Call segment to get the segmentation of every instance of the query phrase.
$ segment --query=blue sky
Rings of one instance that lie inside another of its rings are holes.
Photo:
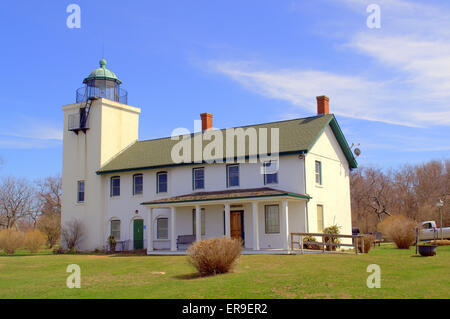
[[[3,45],[0,51],[1,87],[0,104],[3,111],[0,120],[0,176],[12,175],[36,178],[60,173],[62,164],[62,105],[74,102],[76,89],[82,86],[82,81],[98,64],[104,43],[107,66],[116,73],[129,93],[129,105],[141,107],[140,140],[168,136],[175,127],[193,128],[193,120],[199,119],[199,113],[210,112],[214,114],[214,126],[220,128],[314,115],[316,111],[315,95],[330,95],[330,109],[336,116],[349,142],[361,143],[362,154],[358,159],[359,165],[374,165],[384,168],[395,167],[403,163],[418,163],[432,159],[441,160],[450,156],[450,3],[446,1],[375,1],[341,0],[291,1],[98,1],[40,1],[2,0],[0,4],[0,36]],[[381,29],[369,29],[366,24],[367,4],[378,3],[381,9]],[[81,6],[81,29],[68,29],[66,8],[71,2]]]

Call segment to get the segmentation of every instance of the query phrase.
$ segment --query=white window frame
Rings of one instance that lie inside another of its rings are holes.
[[[192,176],[193,186],[192,184],[193,190],[205,189],[205,168],[203,167],[195,167],[197,168],[193,168],[192,173],[193,174]],[[196,171],[201,171],[199,170],[203,171],[203,187],[196,187]]]
[[[279,183],[278,174],[278,168],[277,171],[275,173],[271,173],[267,174],[266,169],[267,166],[271,166],[278,163],[278,161],[265,161],[264,163],[263,161],[264,177],[264,185],[277,184]],[[269,175],[275,175],[276,182],[268,182],[267,177]],[[268,164],[270,165],[267,165]]]
[[[79,180],[77,183],[77,202],[80,203],[84,203],[85,201],[85,194],[86,196],[85,187],[85,181],[83,180]],[[83,194],[83,198],[84,199],[80,200],[80,196],[81,192]],[[82,191],[80,190],[81,186],[82,185],[83,185],[83,189]]]
[[[133,180],[133,195],[143,195],[144,187],[144,178],[143,174],[139,173],[137,174],[135,174],[132,176]],[[142,189],[140,193],[137,193],[136,190],[136,180],[135,182],[136,177],[141,177],[142,179]]]
[[[323,185],[323,177],[322,170],[323,172],[322,166],[322,162],[318,160],[315,160],[315,181],[316,185]],[[319,167],[319,171],[318,169]],[[318,180],[319,178],[319,182]],[[317,165],[318,164],[320,165]]]
[[[156,177],[156,192],[159,194],[164,194],[168,193],[168,186],[169,188],[168,181],[168,172],[166,171],[159,171],[161,172],[157,172]],[[160,191],[160,185],[159,176],[165,174],[166,176],[166,190],[164,191]]]
[[[121,192],[120,177],[121,176],[114,176],[110,178],[110,197],[119,197]],[[119,180],[118,190],[118,194],[116,195],[114,195],[114,187],[113,180]]]
[[[317,204],[316,207],[316,211],[317,229],[318,233],[322,233],[324,228],[324,205],[322,204]],[[322,221],[320,226],[319,224],[319,207],[321,207],[321,217]]]
[[[168,239],[169,237],[169,221],[167,217],[158,217],[156,221],[156,235],[157,239]],[[167,223],[167,236],[165,237],[161,237],[160,234],[160,224],[159,224],[161,220],[165,220]]]
[[[113,236],[116,241],[118,241],[120,240],[121,232],[121,220],[117,219],[114,219],[110,221],[110,235]],[[118,230],[113,230],[113,222],[118,222],[119,228],[118,226]],[[116,236],[114,236],[115,231],[119,233],[119,235],[117,239]]]
[[[265,234],[280,234],[281,229],[280,214],[280,208],[278,204],[273,204],[271,205],[265,205],[264,208],[264,220],[265,230]],[[278,229],[276,230],[268,231],[268,222],[267,224],[268,218],[268,208],[270,207],[277,207],[277,213],[276,215],[278,219],[278,225],[276,223],[273,225],[272,226],[279,226],[277,227]]]
[[[239,164],[230,164],[226,166],[226,180],[227,188],[238,187],[240,187],[240,168]],[[229,169],[232,167],[237,167],[238,169],[238,173],[237,175],[238,181],[237,185],[230,185],[230,176]]]

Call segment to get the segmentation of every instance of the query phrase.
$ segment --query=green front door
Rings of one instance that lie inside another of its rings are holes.
[[[134,249],[143,249],[143,220],[141,219],[138,219],[134,220]]]

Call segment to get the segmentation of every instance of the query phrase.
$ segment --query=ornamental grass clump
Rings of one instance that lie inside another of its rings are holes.
[[[390,216],[382,221],[377,228],[391,240],[396,244],[397,248],[402,249],[408,249],[414,243],[415,239],[415,233],[416,223],[412,220],[402,215],[396,215],[394,216]]]
[[[5,229],[1,231],[0,232],[0,249],[5,250],[3,251],[7,254],[13,254],[15,253],[17,249],[22,247],[24,242],[24,235],[22,232],[12,229]]]
[[[189,261],[197,270],[201,276],[206,276],[219,274],[228,272],[232,269],[240,255],[242,250],[242,241],[240,240],[223,237],[221,238],[214,238],[197,242],[191,245],[187,251],[188,255]]]
[[[47,240],[45,233],[42,232],[36,229],[25,233],[24,240],[25,247],[32,253],[37,253],[42,247],[46,242]]]
[[[362,253],[363,253],[362,249],[364,245],[364,253],[368,253],[372,247],[374,241],[374,237],[373,235],[365,234],[363,235],[362,235],[364,239],[363,244],[361,237],[358,237],[357,240],[357,247],[359,252]]]

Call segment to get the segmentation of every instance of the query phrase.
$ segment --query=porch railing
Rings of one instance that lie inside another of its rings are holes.
[[[314,233],[291,233],[291,249],[295,250],[294,244],[297,244],[302,254],[303,254],[305,249],[304,246],[305,244],[316,245],[322,246],[322,252],[325,252],[326,247],[341,247],[339,246],[353,247],[355,251],[355,254],[358,254],[358,243],[360,242],[361,251],[364,253],[364,235],[350,235],[336,234]],[[334,243],[329,239],[333,238],[352,238],[352,244]],[[306,241],[303,238],[307,236],[316,237],[322,237],[322,242],[318,242]],[[324,239],[328,237],[328,240]],[[296,241],[296,237],[298,240]],[[360,238],[360,240],[357,239]]]

